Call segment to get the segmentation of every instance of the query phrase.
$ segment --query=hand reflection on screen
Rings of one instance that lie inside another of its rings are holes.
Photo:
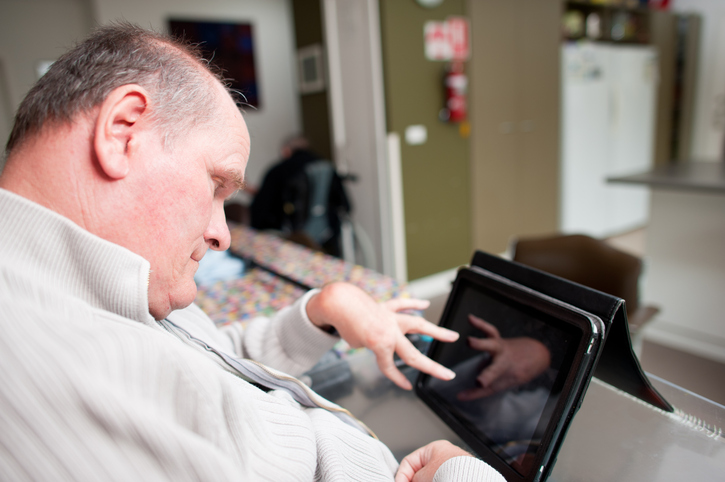
[[[479,374],[476,378],[478,387],[460,391],[457,395],[458,400],[463,401],[475,400],[527,383],[541,374],[549,367],[551,359],[549,351],[545,345],[539,341],[529,337],[502,338],[497,328],[478,317],[468,314],[469,322],[485,334],[486,338],[468,337],[468,343],[470,347],[490,354],[491,360]]]

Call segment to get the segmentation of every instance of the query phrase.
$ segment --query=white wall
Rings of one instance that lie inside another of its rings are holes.
[[[725,288],[725,257],[722,252],[725,241],[725,223],[722,216],[725,211],[725,196],[720,194],[670,190],[654,188],[652,192],[652,210],[651,219],[647,229],[646,268],[644,273],[642,299],[648,304],[659,306],[661,311],[655,322],[648,325],[643,332],[646,339],[720,362],[725,363]]]
[[[38,62],[44,60],[54,60],[77,40],[84,37],[89,32],[92,22],[89,8],[86,0],[0,0],[0,141],[2,145],[2,151],[10,131],[15,110],[33,83],[37,80],[36,69]]]
[[[697,76],[692,150],[691,155],[693,159],[714,161],[722,158],[725,130],[725,0],[673,0],[672,7],[674,11],[686,13],[699,13],[702,19],[702,27],[699,52],[700,56]]]

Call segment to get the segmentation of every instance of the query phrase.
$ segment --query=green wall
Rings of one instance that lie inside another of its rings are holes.
[[[304,136],[309,140],[314,151],[326,159],[333,159],[331,144],[329,110],[327,91],[325,90],[320,92],[300,95],[300,101],[303,131]],[[320,0],[293,0],[292,4],[295,29],[295,41],[297,49],[315,44],[323,44],[323,32]]]
[[[438,114],[444,103],[443,78],[445,63],[426,60],[424,52],[424,23],[430,20],[444,21],[449,15],[463,15],[465,11],[465,0],[446,0],[438,7],[429,10],[418,6],[414,0],[380,0],[382,43],[386,100],[387,130],[400,134],[406,231],[408,278],[412,280],[453,268],[468,262],[472,253],[470,192],[469,181],[469,141],[459,136],[458,124],[449,124],[439,121]],[[407,125],[425,124],[429,137],[425,145],[411,146],[405,142],[404,135]]]

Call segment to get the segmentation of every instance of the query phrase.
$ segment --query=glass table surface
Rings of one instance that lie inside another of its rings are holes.
[[[725,425],[725,407],[649,374],[654,385],[676,409],[675,413],[668,413],[651,406],[597,379],[593,379],[580,409],[570,427],[549,480],[558,482],[577,481],[704,481],[725,480],[725,440],[720,429]],[[446,439],[465,448],[464,443],[413,393],[399,389],[381,375],[370,353],[363,351],[349,359],[354,382],[352,392],[333,401],[348,409],[365,423],[388,445],[399,460],[412,451],[434,440]]]

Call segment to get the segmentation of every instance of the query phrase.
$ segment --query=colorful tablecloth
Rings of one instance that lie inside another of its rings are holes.
[[[378,301],[384,301],[393,297],[406,296],[405,286],[390,277],[360,266],[347,263],[338,258],[314,251],[271,234],[259,232],[246,226],[231,225],[231,251],[265,269],[251,267],[241,278],[230,281],[216,283],[199,289],[196,302],[217,324],[225,324],[233,321],[244,320],[261,315],[268,315],[292,303],[305,292],[305,288],[284,279],[284,277],[306,287],[318,288],[335,281],[346,281],[358,286]],[[275,276],[266,269],[281,275]]]
[[[243,277],[229,281],[221,281],[211,285],[199,287],[196,299],[196,303],[206,312],[215,323],[221,325],[236,321],[242,321],[258,316],[268,316],[290,304],[304,294],[305,290],[257,267],[246,271]]]

